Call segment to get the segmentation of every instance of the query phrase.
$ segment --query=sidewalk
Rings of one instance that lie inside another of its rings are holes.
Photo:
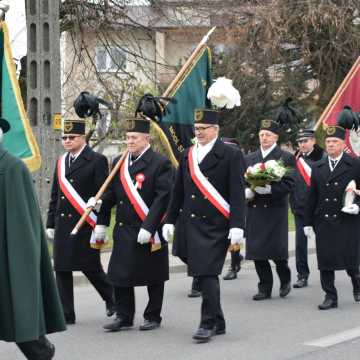
[[[169,259],[170,273],[177,273],[186,272],[186,266],[178,257],[174,257],[171,253],[172,248],[172,244],[169,244]],[[74,286],[88,285],[89,283],[87,279],[82,272],[74,272]],[[289,257],[295,256],[295,232],[289,232]],[[105,271],[107,271],[111,253],[110,251],[106,251],[101,253],[101,261],[103,265]],[[315,239],[313,239],[308,243],[309,254],[315,253]],[[244,265],[246,267],[250,267],[254,264],[250,261],[248,262],[246,261]],[[228,253],[225,264],[228,264],[230,261],[230,253]]]

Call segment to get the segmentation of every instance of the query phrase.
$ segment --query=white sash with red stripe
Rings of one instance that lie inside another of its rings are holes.
[[[194,145],[189,150],[188,162],[190,171],[191,178],[200,191],[210,202],[213,206],[214,205],[228,220],[230,216],[230,205],[215,188],[206,178],[202,173],[200,169],[198,164],[196,150]]]
[[[135,211],[141,220],[144,221],[149,212],[149,208],[143,200],[132,180],[128,169],[129,157],[127,156],[120,170],[120,177],[121,183],[130,202],[134,208]],[[161,240],[157,231],[154,236],[151,240],[156,246],[161,246]]]
[[[57,166],[58,181],[61,190],[67,199],[77,212],[82,216],[86,209],[86,203],[77,192],[65,176],[65,167],[66,169],[65,163],[67,154],[64,154],[59,158]],[[94,212],[90,212],[90,214],[86,217],[86,221],[92,228],[96,227],[97,217]],[[94,231],[92,237],[92,239],[94,235]]]
[[[299,157],[296,162],[296,167],[300,174],[303,178],[307,186],[310,187],[311,183],[311,174],[312,170],[311,168],[302,157]]]

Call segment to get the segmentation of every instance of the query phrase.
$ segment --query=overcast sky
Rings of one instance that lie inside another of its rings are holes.
[[[10,9],[6,14],[6,20],[9,30],[11,49],[12,47],[13,56],[15,59],[19,59],[26,54],[26,45],[27,41],[26,34],[26,24],[25,9],[24,0],[10,0],[4,1],[10,5]]]

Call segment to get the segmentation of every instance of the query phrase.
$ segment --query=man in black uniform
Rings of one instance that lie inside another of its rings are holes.
[[[297,288],[302,288],[307,286],[309,274],[308,259],[308,240],[303,231],[304,223],[304,214],[310,187],[311,175],[311,168],[314,163],[322,159],[325,155],[325,153],[321,147],[316,144],[316,142],[314,130],[306,129],[299,130],[297,137],[297,141],[299,149],[295,155],[296,163],[296,167],[294,173],[294,186],[290,195],[290,205],[294,215],[296,231],[296,258],[297,280],[292,287]]]
[[[56,279],[67,324],[74,324],[76,320],[74,307],[73,278],[72,271],[82,271],[96,289],[106,304],[107,316],[114,314],[113,293],[112,287],[107,280],[100,261],[100,252],[89,245],[96,222],[96,215],[93,211],[75,238],[69,235],[86,208],[86,201],[98,191],[108,175],[108,163],[106,157],[93,151],[86,143],[85,136],[85,122],[81,120],[65,120],[63,125],[62,144],[67,152],[59,158],[55,169],[47,220],[46,231],[49,238],[54,240],[54,268],[56,272]]]
[[[358,190],[360,186],[360,163],[359,159],[351,157],[344,152],[345,146],[345,130],[337,126],[329,126],[326,130],[325,148],[329,156],[314,165],[312,169],[310,192],[305,214],[304,231],[306,236],[311,236],[315,230],[318,266],[320,273],[321,284],[325,294],[324,302],[318,306],[320,310],[326,310],[337,307],[337,291],[334,284],[335,278],[335,270],[346,270],[351,279],[353,287],[353,293],[355,301],[360,301],[360,275],[359,271],[360,251],[359,235],[360,231],[359,210],[359,198],[355,198],[354,201],[348,201],[345,195],[350,182],[354,181]]]
[[[151,330],[159,327],[162,319],[161,314],[164,290],[164,282],[169,279],[168,245],[161,237],[161,224],[169,201],[172,184],[172,166],[168,159],[152,150],[149,143],[150,122],[142,119],[128,119],[126,123],[127,129],[126,135],[127,147],[129,153],[121,167],[119,175],[115,176],[103,197],[98,224],[109,225],[110,209],[116,205],[116,221],[113,232],[114,243],[108,270],[108,279],[114,285],[117,316],[114,321],[104,326],[105,330],[112,332],[126,329],[132,327],[135,311],[135,305],[134,286],[147,286],[149,300],[143,315],[144,321],[139,330]]]
[[[273,285],[273,279],[271,267],[268,260],[273,260],[276,265],[276,270],[280,279],[280,297],[286,297],[291,289],[290,281],[291,279],[291,273],[288,264],[288,195],[294,183],[293,177],[289,174],[282,177],[280,181],[269,184],[263,187],[259,186],[254,188],[254,192],[249,188],[246,189],[247,206],[246,229],[246,258],[254,261],[257,274],[259,278],[258,289],[258,293],[253,296],[253,300],[264,300],[270,298]],[[263,120],[259,131],[260,149],[246,156],[246,162],[247,166],[251,166],[271,160],[282,160],[285,166],[290,167],[294,167],[294,159],[293,155],[281,149],[277,144],[279,130],[279,125],[275,122],[271,120]]]
[[[220,302],[220,289],[218,276],[222,270],[229,244],[238,245],[244,241],[243,233],[245,204],[243,183],[241,169],[241,152],[233,147],[226,145],[218,138],[219,128],[219,112],[212,110],[195,110],[195,133],[197,140],[197,144],[184,151],[180,158],[179,167],[166,222],[163,228],[164,237],[169,240],[174,235],[174,226],[181,210],[184,235],[179,239],[187,243],[181,248],[185,249],[189,276],[198,278],[202,295],[201,318],[199,328],[192,337],[199,342],[206,342],[210,340],[211,336],[225,333],[225,321]]]

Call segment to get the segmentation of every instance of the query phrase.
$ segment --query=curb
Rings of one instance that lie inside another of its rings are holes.
[[[72,274],[74,274],[73,278],[74,286],[78,287],[82,286],[86,286],[90,285],[90,283],[83,273],[79,272],[75,272]],[[170,274],[186,273],[187,271],[187,267],[184,263],[179,265],[174,265],[169,267],[169,270]],[[308,255],[311,255],[316,253],[316,249],[314,248],[309,248],[308,251]],[[248,267],[252,264],[252,260],[246,260],[242,263],[247,267]],[[289,258],[291,258],[295,256],[295,250],[291,250],[290,252],[289,250]],[[230,264],[231,259],[227,258],[225,261],[224,266]]]

